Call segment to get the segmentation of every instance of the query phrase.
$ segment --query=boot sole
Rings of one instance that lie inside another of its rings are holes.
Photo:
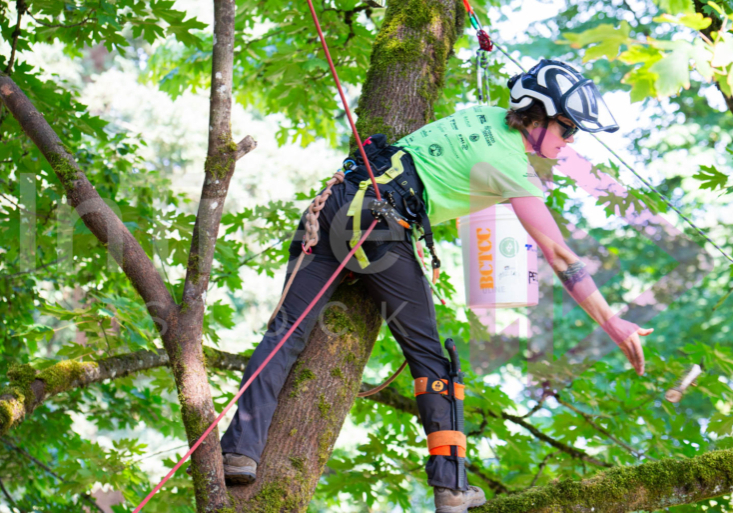
[[[234,484],[249,484],[253,483],[256,479],[256,473],[249,471],[239,471],[235,470],[227,465],[224,465],[224,469],[225,477],[226,481],[230,482]]]
[[[483,505],[488,501],[484,498],[482,499],[476,500],[467,505],[455,506],[444,506],[436,509],[436,513],[468,513],[468,509],[478,507]]]
[[[256,479],[256,475],[252,473],[228,473],[225,469],[225,481],[234,484],[249,484],[253,483]],[[192,473],[189,466],[185,473],[191,477]]]

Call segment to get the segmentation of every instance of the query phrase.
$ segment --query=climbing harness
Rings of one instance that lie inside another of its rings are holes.
[[[440,261],[436,254],[433,236],[422,195],[423,187],[409,155],[399,147],[387,145],[386,135],[376,134],[364,140],[365,154],[376,176],[372,177],[361,156],[355,155],[346,159],[342,165],[342,169],[335,173],[322,193],[315,198],[306,212],[305,229],[302,245],[303,250],[299,256],[278,303],[268,322],[268,327],[273,322],[284,301],[304,258],[318,242],[319,225],[318,220],[319,215],[330,195],[332,186],[347,180],[358,188],[348,208],[347,217],[353,218],[353,234],[349,242],[352,248],[356,246],[362,234],[361,228],[365,197],[369,188],[376,182],[378,193],[383,192],[383,198],[370,201],[368,207],[374,218],[385,223],[392,228],[396,224],[408,230],[412,227],[419,228],[420,238],[425,240],[432,257],[433,280],[430,284],[436,295],[441,298],[435,286],[439,276]],[[365,268],[371,263],[360,245],[356,250],[355,257],[361,268]],[[364,392],[365,397],[382,389]]]
[[[441,395],[451,402],[451,430],[436,431],[428,434],[427,443],[430,455],[436,455],[445,456],[456,461],[458,466],[456,489],[463,490],[466,485],[465,457],[467,444],[464,426],[464,405],[465,387],[463,383],[464,374],[461,370],[459,357],[454,341],[448,337],[445,341],[445,347],[450,357],[451,370],[448,379],[433,379],[426,377],[421,377],[414,380],[414,393],[415,397],[427,394],[436,394]]]
[[[442,304],[446,304],[435,284],[438,280],[441,263],[435,251],[433,236],[422,195],[423,187],[408,154],[398,147],[387,145],[386,138],[383,134],[376,134],[365,141],[367,157],[373,160],[373,167],[377,173],[384,172],[375,180],[383,187],[385,199],[372,201],[370,208],[375,217],[395,221],[404,228],[411,229],[407,234],[411,240],[416,260],[429,285]],[[365,193],[369,185],[358,157],[345,159],[343,167],[346,171],[346,178],[359,188],[350,205],[347,215],[353,217],[353,234],[351,243],[360,235],[361,215]],[[394,381],[406,367],[408,361],[404,361],[400,367],[383,383],[371,389],[358,393],[358,397],[363,398],[378,393]],[[417,250],[420,240],[424,240],[431,254],[432,277],[427,274],[427,266],[422,257],[422,252]],[[370,264],[365,253],[357,251],[356,257],[362,268]],[[399,214],[399,209],[405,213],[404,217]]]
[[[423,197],[424,188],[418,176],[411,156],[399,147],[387,145],[386,135],[376,133],[365,141],[365,151],[378,177],[375,180],[386,199],[374,201],[370,204],[370,209],[375,217],[383,219],[389,224],[390,220],[409,230],[412,226],[419,226],[422,230],[421,234],[432,256],[432,265],[435,272],[439,273],[440,261],[436,254],[433,236]],[[353,246],[361,234],[361,217],[366,193],[370,184],[361,159],[358,155],[345,160],[344,167],[351,166],[345,173],[346,179],[356,186],[358,190],[349,206],[347,217],[353,217],[353,234],[350,244]],[[355,255],[362,269],[369,265],[369,260],[361,248]]]

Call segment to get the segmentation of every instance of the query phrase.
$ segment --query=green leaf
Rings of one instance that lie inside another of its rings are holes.
[[[217,300],[214,304],[209,307],[213,318],[218,324],[227,329],[233,329],[236,323],[231,319],[235,313],[235,311],[230,305],[222,304],[221,300]]]
[[[659,43],[666,43],[662,46],[674,48],[671,52],[665,54],[663,58],[650,66],[649,70],[658,75],[655,85],[659,97],[671,96],[677,94],[680,88],[689,89],[690,85],[689,68],[689,61],[691,57],[692,45],[684,40],[679,40],[670,42],[656,42]]]
[[[718,171],[715,166],[706,166],[700,165],[700,171],[692,177],[702,182],[699,189],[707,189],[714,190],[718,188],[724,189],[728,180],[727,175]]]
[[[658,74],[651,72],[647,66],[630,71],[622,80],[622,83],[628,84],[632,86],[630,93],[630,98],[632,102],[638,102],[650,97],[657,97],[656,83],[658,78]]]
[[[652,19],[658,23],[665,22],[684,25],[695,30],[701,30],[707,28],[713,21],[709,18],[705,17],[700,13],[697,12],[693,13],[688,13],[679,17],[675,17],[665,13]]]
[[[671,14],[690,13],[694,12],[694,5],[692,0],[659,0],[659,7],[664,11]]]
[[[618,28],[610,24],[603,24],[580,33],[563,33],[566,41],[559,41],[560,44],[569,44],[573,48],[579,49],[592,45],[596,45],[587,49],[582,62],[587,62],[601,57],[605,57],[609,60],[613,60],[618,56],[621,44],[628,44],[631,27],[626,21],[623,21]]]
[[[690,55],[694,62],[695,69],[707,80],[711,80],[714,75],[714,71],[711,65],[712,52],[710,51],[709,46],[700,39],[696,39],[693,43]]]
[[[710,65],[717,68],[728,66],[733,60],[733,34],[720,32],[719,35],[719,39],[715,42],[713,50],[713,57]]]
[[[662,58],[663,56],[659,49],[653,46],[643,45],[633,45],[619,55],[618,59],[625,64],[635,64],[639,63],[652,64]]]
[[[733,430],[733,415],[726,415],[720,412],[716,412],[710,419],[708,427],[709,432],[722,436],[730,434]]]

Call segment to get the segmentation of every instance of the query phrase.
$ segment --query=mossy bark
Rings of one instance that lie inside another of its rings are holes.
[[[9,386],[0,389],[0,436],[4,436],[11,429],[17,426],[26,416],[31,414],[40,404],[55,395],[71,389],[101,382],[107,379],[121,378],[137,372],[170,365],[170,361],[167,352],[143,350],[115,356],[93,362],[62,361],[39,372],[28,365],[12,367],[8,373]],[[210,347],[204,347],[204,359],[208,368],[228,370],[244,371],[248,360],[248,356],[223,352]]]
[[[267,442],[258,471],[258,478],[254,485],[230,487],[230,491],[235,500],[237,511],[255,512],[305,511],[344,421],[361,386],[361,377],[380,328],[381,320],[377,307],[373,302],[364,300],[368,295],[363,285],[358,281],[355,285],[342,285],[331,299],[351,306],[346,310],[331,308],[322,315],[326,331],[317,324],[310,337],[306,347],[290,374],[278,398],[278,405],[269,432]]]
[[[453,45],[462,32],[465,10],[461,1],[449,0],[404,0],[389,2],[383,23],[372,50],[370,66],[356,113],[359,117],[357,127],[362,138],[375,133],[384,133],[392,143],[435,119],[433,106],[443,87],[447,61],[453,50]]]
[[[209,139],[202,192],[193,232],[181,307],[176,328],[163,338],[169,356],[178,391],[184,425],[191,447],[201,436],[217,417],[210,390],[202,341],[207,292],[217,238],[229,185],[235,169],[238,147],[232,140],[231,119],[235,4],[233,0],[214,0],[214,41],[212,55],[209,128]],[[192,454],[192,473],[198,513],[220,512],[231,506],[224,479],[223,464],[218,430],[216,426]]]
[[[704,499],[716,497],[733,491],[733,450],[711,452],[689,459],[669,459],[605,471],[585,480],[556,482],[544,487],[533,488],[523,493],[492,500],[480,508],[471,509],[471,513],[561,513],[570,511],[581,513],[621,513],[635,511],[656,511],[678,505],[694,503]]]

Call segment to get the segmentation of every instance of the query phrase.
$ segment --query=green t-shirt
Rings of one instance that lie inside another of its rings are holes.
[[[541,183],[528,161],[520,132],[508,128],[505,121],[506,109],[486,106],[474,106],[427,125],[395,143],[412,155],[419,176],[424,183],[427,212],[432,224],[436,224],[487,208],[510,198],[532,196],[543,198]]]

